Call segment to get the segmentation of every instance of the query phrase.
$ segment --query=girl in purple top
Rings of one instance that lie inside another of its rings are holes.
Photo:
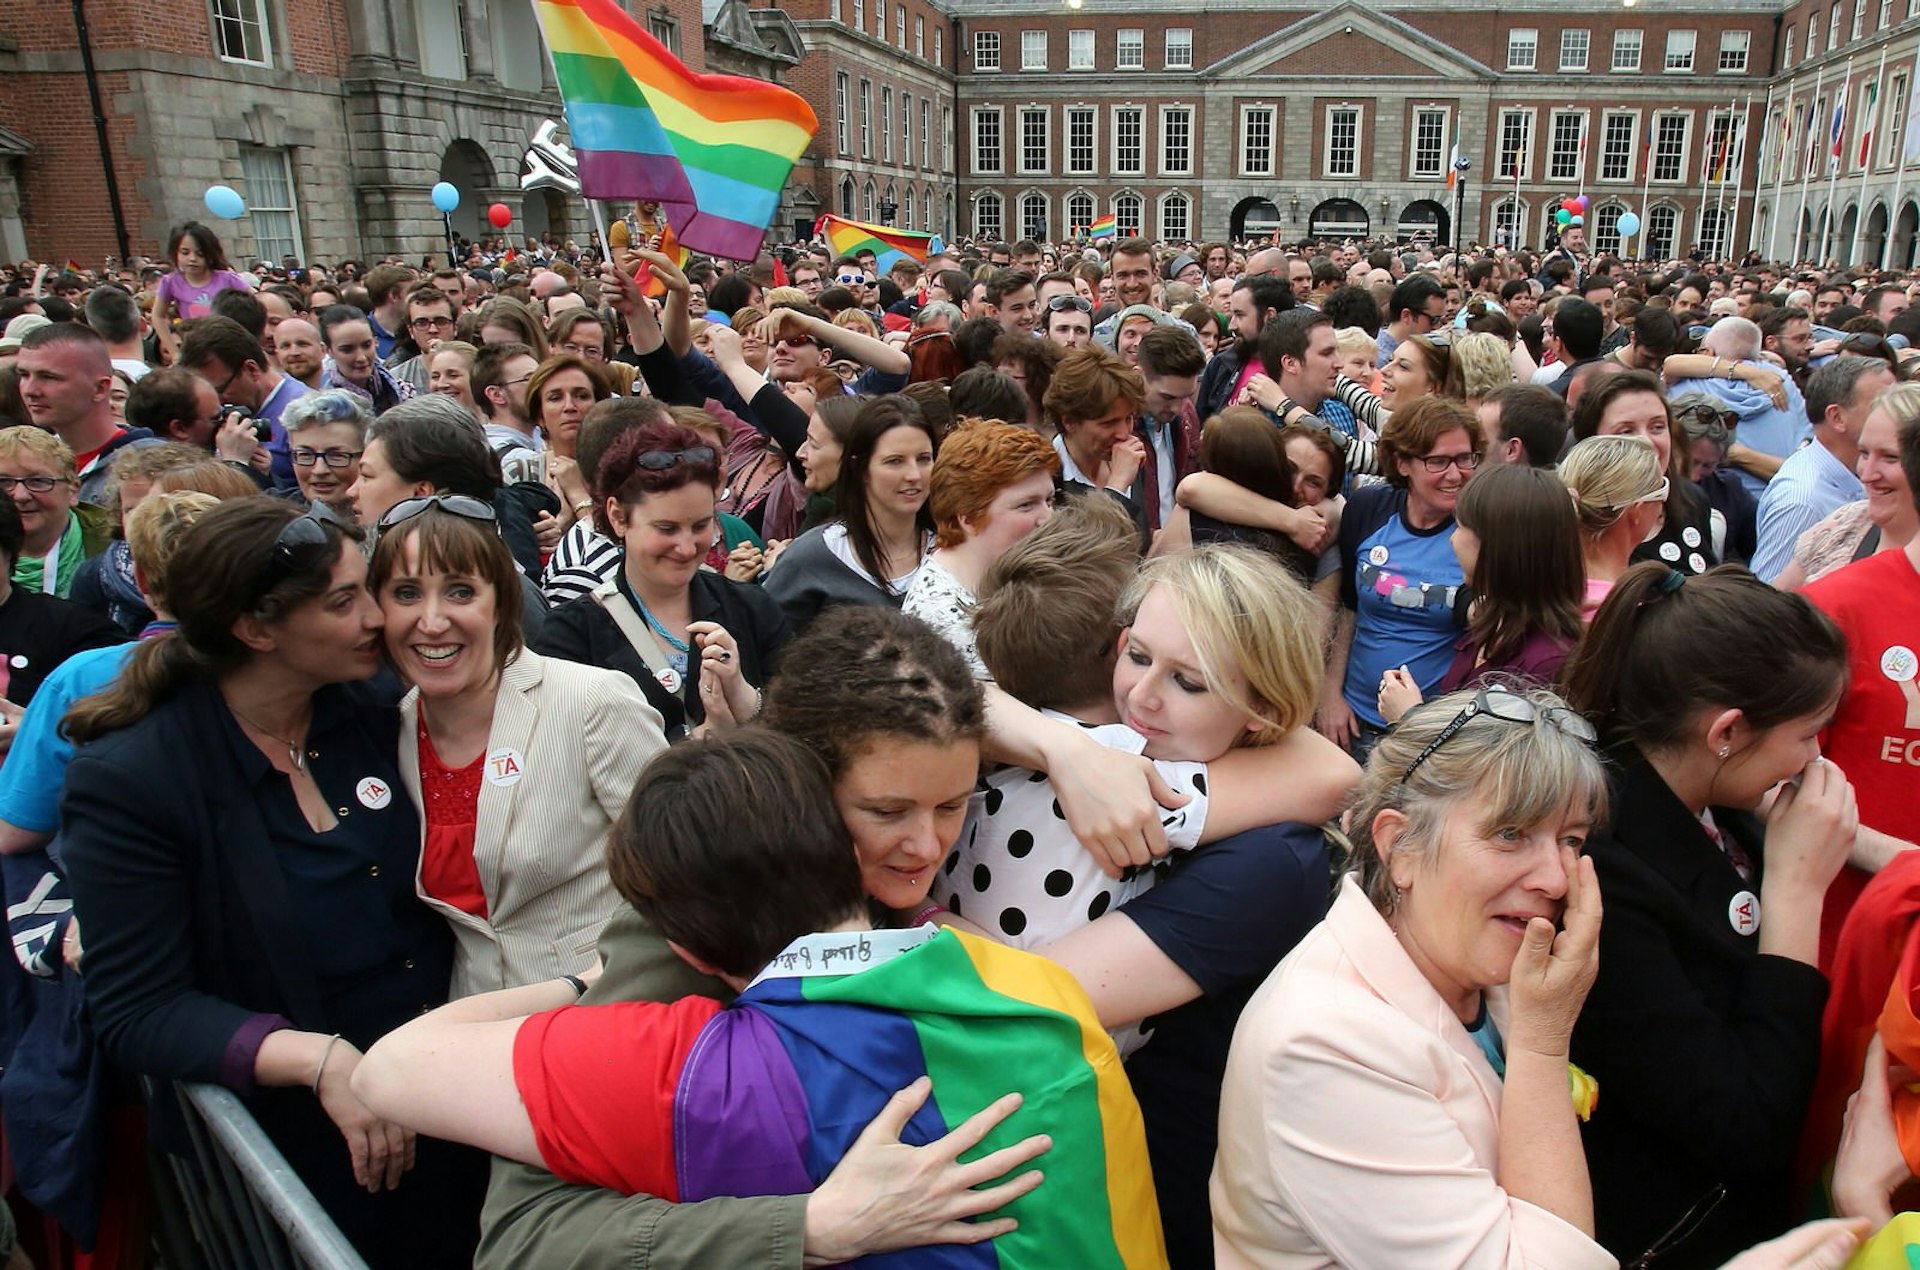
[[[186,320],[210,316],[212,298],[222,290],[252,290],[245,278],[232,270],[219,238],[207,226],[191,221],[175,226],[169,234],[167,253],[176,270],[164,276],[157,288],[151,320],[158,339],[170,360],[177,355],[177,339],[172,328],[175,320]]]
[[[1543,686],[1551,685],[1584,628],[1580,610],[1584,581],[1578,522],[1568,490],[1553,471],[1518,465],[1503,465],[1487,468],[1464,488],[1456,505],[1451,543],[1473,593],[1466,631],[1455,646],[1455,655],[1439,686],[1443,693],[1481,685],[1496,677]],[[1384,675],[1378,700],[1382,716],[1392,723],[1423,699],[1419,689],[1405,670],[1391,669]]]

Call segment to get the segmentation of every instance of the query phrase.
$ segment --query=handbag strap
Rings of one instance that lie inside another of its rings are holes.
[[[671,667],[671,661],[665,649],[649,626],[621,592],[617,579],[608,579],[589,594],[608,614],[647,666],[656,672]]]

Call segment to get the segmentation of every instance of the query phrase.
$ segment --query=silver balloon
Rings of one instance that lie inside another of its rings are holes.
[[[559,126],[556,121],[550,119],[542,122],[534,134],[524,158],[528,170],[521,175],[521,188],[525,191],[548,188],[557,189],[576,196],[581,193],[575,160],[570,146],[556,138]]]

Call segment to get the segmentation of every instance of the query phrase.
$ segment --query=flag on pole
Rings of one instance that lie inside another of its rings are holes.
[[[1828,163],[1830,171],[1838,168],[1841,162],[1846,121],[1848,84],[1842,82],[1836,98],[1830,131]]]
[[[1857,166],[1864,168],[1868,166],[1877,122],[1877,80],[1866,85],[1866,101],[1864,109],[1864,126],[1860,141],[1857,162]]]
[[[745,77],[695,74],[635,22],[616,0],[535,0],[535,8],[563,99],[583,197],[600,200],[651,200],[663,204],[683,246],[737,261],[756,258],[793,164],[812,140],[818,121],[805,99],[778,85]]]
[[[1448,164],[1446,178],[1446,188],[1450,191],[1456,187],[1459,177],[1458,161],[1460,157],[1459,124],[1456,117],[1456,126],[1452,144],[1448,159]]]
[[[1117,237],[1117,217],[1110,213],[1093,220],[1088,227],[1088,238],[1093,241]]]
[[[941,245],[936,235],[855,221],[827,213],[816,221],[815,232],[825,238],[836,257],[855,256],[869,249],[876,256],[876,271],[887,274],[895,263],[905,258],[923,264]]]

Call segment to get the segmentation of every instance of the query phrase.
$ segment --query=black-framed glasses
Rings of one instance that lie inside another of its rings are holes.
[[[215,386],[215,394],[220,400],[225,401],[228,389],[238,376],[245,368],[248,363],[243,362],[240,367],[233,369],[222,382]]]
[[[650,471],[666,471],[680,463],[695,464],[714,463],[717,459],[716,451],[710,446],[695,446],[683,450],[669,451],[650,451],[640,454],[635,461],[637,466]]]
[[[332,450],[319,451],[303,447],[291,449],[290,456],[293,465],[304,467],[312,467],[320,463],[332,469],[343,469],[348,467],[359,458],[362,452],[357,450],[352,451]]]
[[[434,329],[451,328],[456,325],[456,320],[451,317],[426,316],[410,319],[409,326],[414,329]]]
[[[1419,461],[1424,465],[1427,472],[1436,475],[1442,474],[1450,467],[1458,467],[1463,473],[1472,473],[1482,463],[1482,456],[1476,452],[1464,452],[1459,454],[1421,456]]]
[[[1071,309],[1086,314],[1091,314],[1093,306],[1089,300],[1077,295],[1058,295],[1050,298],[1046,304],[1046,310],[1050,313],[1059,313]]]
[[[492,505],[483,500],[470,496],[454,494],[436,494],[405,499],[395,504],[379,517],[378,527],[383,530],[404,522],[432,508],[437,508],[466,519],[491,523],[497,523],[497,514]]]
[[[1544,720],[1565,734],[1591,745],[1597,735],[1591,723],[1582,715],[1566,707],[1549,707],[1543,711],[1528,698],[1506,689],[1490,686],[1481,689],[1470,704],[1457,714],[1418,755],[1402,774],[1399,783],[1405,783],[1421,765],[1474,718],[1484,715],[1509,723],[1532,725]]]
[[[316,502],[302,515],[288,522],[277,537],[272,553],[256,581],[253,591],[256,602],[288,578],[309,571],[327,559],[335,548],[328,530],[329,524],[339,531],[345,531],[347,522],[327,504]]]
[[[56,485],[64,483],[64,478],[48,476],[30,476],[24,477],[0,476],[0,494],[11,495],[18,487],[25,487],[30,493],[43,494],[51,492]]]

